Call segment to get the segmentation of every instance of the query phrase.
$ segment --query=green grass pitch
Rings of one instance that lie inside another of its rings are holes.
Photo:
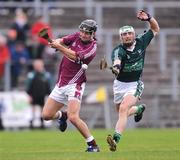
[[[12,131],[14,132],[6,131],[0,132],[0,159],[3,160],[180,160],[180,129],[137,129],[133,130],[126,130],[124,134],[116,152],[110,152],[106,143],[106,136],[114,131],[110,130],[92,130],[93,135],[95,136],[102,152],[96,153],[88,153],[84,152],[86,148],[86,143],[77,130],[67,130],[66,132],[62,133],[57,130],[46,130],[42,131],[38,130],[32,131]]]

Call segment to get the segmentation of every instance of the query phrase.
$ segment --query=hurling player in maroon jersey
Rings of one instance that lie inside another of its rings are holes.
[[[86,69],[88,68],[88,64],[92,61],[96,54],[97,47],[97,43],[95,35],[97,29],[97,25],[95,21],[90,19],[82,21],[79,27],[79,31],[70,35],[66,36],[62,38],[56,39],[49,43],[49,46],[59,51],[63,56],[59,69],[58,79],[55,87],[48,98],[43,109],[42,114],[44,120],[48,120],[57,119],[59,123],[59,128],[62,132],[66,130],[67,126],[67,119],[77,128],[86,141],[88,146],[86,152],[100,152],[99,148],[94,138],[90,132],[86,124],[79,116],[81,105],[82,96],[85,88],[86,80]],[[67,111],[60,111],[65,106],[67,106]]]

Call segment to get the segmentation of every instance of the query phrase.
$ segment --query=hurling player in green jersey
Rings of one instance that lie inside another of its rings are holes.
[[[113,49],[111,57],[113,66],[112,69],[112,73],[114,73],[116,78],[115,78],[113,86],[114,102],[116,105],[119,117],[115,127],[115,131],[113,135],[108,135],[107,142],[111,151],[116,151],[117,144],[120,140],[127,123],[128,116],[134,115],[135,122],[139,122],[142,118],[145,108],[145,104],[137,105],[137,103],[140,98],[144,88],[144,84],[141,80],[141,77],[144,66],[144,61],[146,49],[151,41],[154,37],[159,31],[159,26],[156,20],[143,10],[140,10],[137,14],[137,18],[142,21],[146,21],[146,23],[149,23],[149,30],[143,34],[135,36],[135,31],[133,27],[128,25],[124,26],[119,29],[119,32],[121,43]]]

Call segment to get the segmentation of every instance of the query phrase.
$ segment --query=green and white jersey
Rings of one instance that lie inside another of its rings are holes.
[[[122,82],[132,82],[137,81],[140,79],[144,66],[145,52],[147,47],[154,36],[152,30],[150,30],[145,33],[136,37],[135,41],[136,41],[135,47],[132,52],[128,50],[121,44],[117,46],[113,49],[111,57],[112,59],[112,64],[116,59],[120,59],[121,61],[121,70],[119,74],[116,79]]]

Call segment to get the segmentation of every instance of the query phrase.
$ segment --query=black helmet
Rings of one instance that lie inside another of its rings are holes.
[[[80,25],[79,24],[79,29],[84,31],[87,32],[91,32],[89,33],[96,32],[97,28],[97,24],[96,21],[95,21],[91,19],[87,19],[87,20],[82,21]]]

